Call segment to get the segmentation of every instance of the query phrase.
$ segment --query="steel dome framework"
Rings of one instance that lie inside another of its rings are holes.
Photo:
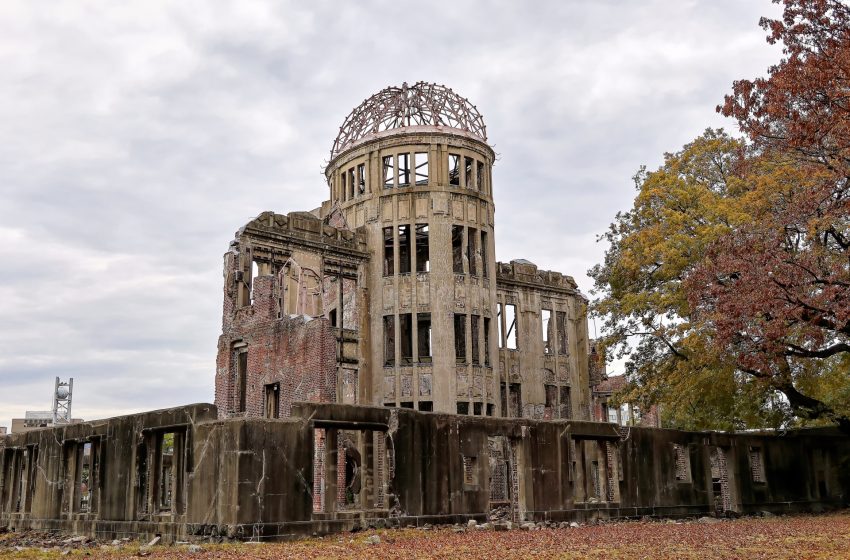
[[[487,142],[486,129],[482,116],[474,105],[451,89],[443,85],[419,81],[410,87],[406,82],[400,87],[389,87],[369,97],[348,115],[342,125],[331,151],[332,159],[358,140],[369,135],[388,130],[412,126],[442,126],[458,129],[472,134]]]

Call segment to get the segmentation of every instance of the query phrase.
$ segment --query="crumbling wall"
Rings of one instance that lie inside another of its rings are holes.
[[[497,318],[499,353],[499,379],[503,416],[536,419],[590,419],[590,380],[586,318],[586,299],[578,290],[573,278],[551,271],[539,270],[536,265],[524,260],[516,260],[509,263],[497,263]]]
[[[336,352],[337,344],[333,329],[327,319],[296,316],[273,320],[261,320],[234,330],[233,334],[220,336],[217,363],[216,390],[216,402],[222,416],[267,416],[266,405],[271,385],[278,384],[277,414],[271,414],[272,417],[287,417],[294,401],[336,402]],[[246,380],[240,390],[238,376],[238,355],[243,352],[247,353]],[[239,391],[245,390],[244,405],[240,404]]]
[[[294,212],[286,216],[265,212],[241,229],[224,257],[224,278],[223,331],[219,340],[216,370],[216,403],[221,416],[279,417],[288,415],[292,401],[336,402],[337,387],[345,382],[357,386],[360,364],[358,348],[359,304],[358,267],[366,261],[365,237],[347,229],[334,228],[310,213]]]
[[[773,434],[735,434],[632,428],[582,421],[543,421],[429,413],[403,409],[295,402],[290,419],[235,418],[219,420],[213,405],[196,405],[8,436],[0,463],[0,528],[57,530],[106,538],[163,536],[164,540],[220,538],[273,539],[351,529],[377,523],[394,525],[465,522],[469,518],[522,521],[580,521],[649,515],[667,517],[823,510],[847,505],[846,465],[850,457],[850,439],[836,430],[820,429]],[[80,452],[87,444],[99,459],[91,463],[88,510],[82,511]]]
[[[134,538],[157,534],[172,540],[185,532],[188,480],[200,456],[190,453],[186,444],[176,446],[176,460],[163,461],[162,445],[165,434],[174,434],[184,442],[191,440],[194,426],[204,421],[216,419],[216,407],[207,403],[102,420],[34,430],[7,436],[0,463],[0,527],[12,530],[58,530],[110,539],[128,536]],[[168,483],[156,477],[163,472],[169,473]],[[209,479],[206,483],[213,488],[217,482]]]

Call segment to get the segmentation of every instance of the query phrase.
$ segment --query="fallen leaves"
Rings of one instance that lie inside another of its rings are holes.
[[[652,522],[626,522],[574,528],[501,531],[485,530],[453,531],[451,527],[430,530],[412,529],[370,531],[356,534],[347,533],[283,543],[155,546],[147,548],[147,558],[233,559],[246,557],[271,560],[352,558],[372,560],[457,559],[559,559],[580,558],[603,559],[775,559],[819,559],[850,558],[850,511],[832,515],[737,519],[708,524],[695,522],[672,523]],[[72,550],[71,556],[85,556],[94,559],[131,558],[139,555],[139,545]],[[60,558],[61,550],[26,549],[19,551],[0,548],[0,556],[11,558]]]

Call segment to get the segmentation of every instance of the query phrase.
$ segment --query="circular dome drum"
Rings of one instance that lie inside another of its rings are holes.
[[[400,87],[389,87],[373,95],[352,111],[345,120],[333,145],[331,152],[331,160],[364,137],[384,131],[412,126],[433,126],[457,129],[471,134],[487,142],[486,129],[482,116],[475,106],[446,86],[432,83],[418,82],[410,87],[406,82]]]

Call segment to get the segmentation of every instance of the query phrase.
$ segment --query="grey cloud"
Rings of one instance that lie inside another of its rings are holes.
[[[479,106],[500,159],[494,171],[499,259],[523,257],[575,276],[584,291],[591,287],[585,271],[601,258],[604,247],[594,242],[616,212],[629,206],[634,193],[630,178],[640,165],[658,166],[664,151],[674,151],[708,126],[731,125],[713,112],[734,79],[761,74],[780,54],[766,43],[756,21],[778,8],[766,1],[543,2],[460,0],[441,5],[392,1],[338,2],[20,2],[0,4],[0,121],[0,426],[29,409],[47,409],[54,375],[75,376],[75,415],[90,418],[212,399],[215,350],[221,313],[221,256],[236,229],[263,210],[286,211],[315,208],[327,194],[321,170],[341,121],[363,99],[387,85],[424,80],[447,84]]]

